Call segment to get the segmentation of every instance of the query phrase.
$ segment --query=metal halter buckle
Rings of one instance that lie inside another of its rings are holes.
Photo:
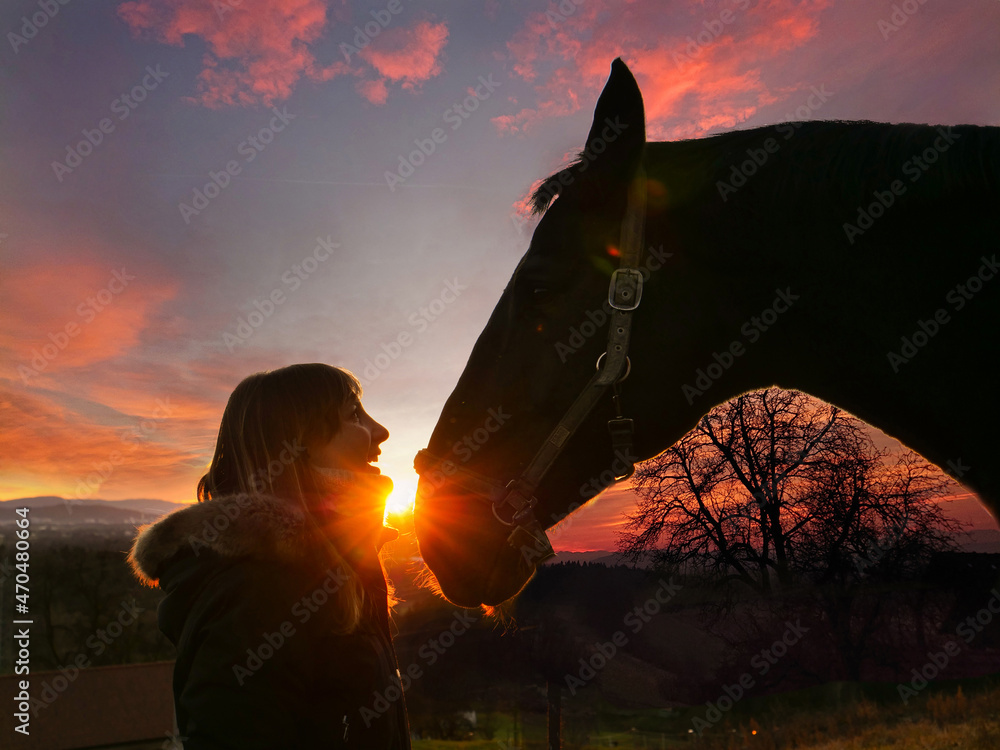
[[[519,479],[509,480],[506,486],[504,495],[499,502],[492,503],[492,508],[495,518],[501,523],[507,526],[513,526],[518,525],[522,522],[524,518],[530,514],[537,503],[537,499],[533,496],[526,496],[514,487],[519,483]],[[505,520],[497,511],[498,505],[510,505],[514,510],[510,521]],[[508,498],[516,492],[526,501],[521,508],[517,508],[513,503],[508,502]]]
[[[634,268],[617,268],[612,274],[609,289],[609,303],[612,308],[622,311],[634,311],[638,306],[641,298],[643,281],[641,272]],[[634,288],[634,299],[629,300],[633,295]]]

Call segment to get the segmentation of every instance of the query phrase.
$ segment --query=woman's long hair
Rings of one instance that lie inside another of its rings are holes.
[[[329,562],[347,572],[351,581],[338,589],[336,596],[338,631],[347,633],[355,630],[361,618],[365,602],[365,590],[358,575],[317,523],[311,512],[312,500],[321,494],[316,475],[309,467],[305,443],[329,441],[340,429],[340,408],[351,398],[360,397],[362,389],[356,377],[348,371],[320,363],[294,365],[251,375],[240,382],[231,395],[223,414],[212,462],[197,486],[198,502],[205,502],[227,495],[274,496],[300,505],[319,539],[323,540]]]

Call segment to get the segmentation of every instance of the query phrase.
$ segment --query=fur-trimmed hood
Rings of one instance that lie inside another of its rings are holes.
[[[282,562],[294,562],[302,559],[317,544],[317,532],[307,518],[304,510],[290,502],[273,496],[240,494],[221,497],[182,508],[153,523],[140,527],[127,559],[138,579],[146,585],[155,586],[162,573],[162,564],[187,547],[194,553],[209,550],[225,558],[249,557]]]
[[[148,585],[158,585],[166,592],[156,611],[160,629],[177,650],[174,672],[174,702],[180,732],[190,738],[184,746],[215,747],[218,738],[226,738],[227,747],[288,748],[324,747],[409,749],[405,707],[401,698],[370,722],[359,720],[358,709],[398,684],[398,663],[392,650],[386,585],[370,520],[349,518],[335,509],[340,498],[331,493],[310,509],[278,496],[241,494],[225,496],[185,507],[139,529],[128,558],[138,578]],[[352,580],[364,587],[362,622],[344,634],[340,590]],[[365,549],[337,561],[339,539],[349,540],[358,523],[365,523]],[[265,638],[283,637],[282,646]]]

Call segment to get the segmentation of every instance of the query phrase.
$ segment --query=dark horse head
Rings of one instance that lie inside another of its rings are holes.
[[[414,518],[422,555],[448,599],[463,606],[495,605],[517,594],[550,550],[544,532],[631,470],[631,463],[656,455],[687,433],[711,407],[747,390],[778,385],[812,393],[880,427],[942,466],[966,467],[961,479],[988,499],[996,496],[995,441],[987,426],[1000,416],[1000,399],[983,400],[974,411],[956,410],[943,394],[991,392],[1000,281],[991,282],[999,223],[1000,134],[993,128],[823,122],[793,123],[676,143],[646,143],[643,102],[637,84],[624,63],[616,59],[579,159],[542,183],[533,200],[542,218],[416,464],[420,478]],[[977,293],[952,289],[976,277]],[[609,284],[620,264],[635,269]],[[940,335],[922,347],[936,321]],[[609,371],[605,382],[594,383],[597,370]]]

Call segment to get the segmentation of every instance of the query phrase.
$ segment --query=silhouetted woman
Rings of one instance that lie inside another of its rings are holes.
[[[187,750],[227,748],[410,748],[408,728],[389,626],[389,590],[378,555],[382,543],[396,534],[383,526],[384,501],[393,484],[372,465],[388,432],[362,409],[360,383],[349,372],[323,364],[301,364],[249,376],[236,387],[224,412],[212,463],[198,485],[198,502],[140,529],[129,556],[137,577],[168,592],[158,609],[159,627],[177,648],[173,687],[179,735]]]

